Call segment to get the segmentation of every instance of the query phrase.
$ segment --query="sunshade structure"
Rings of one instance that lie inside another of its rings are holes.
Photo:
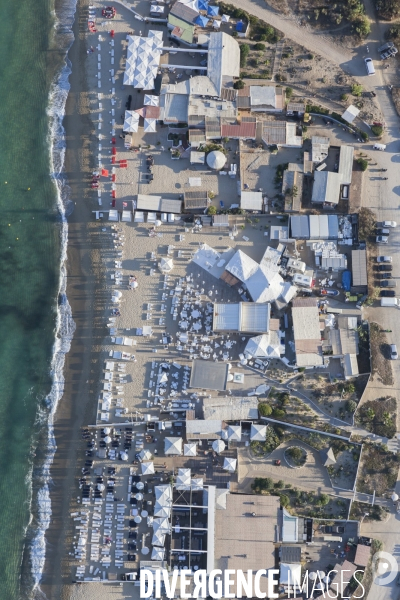
[[[165,442],[164,451],[165,455],[182,455],[182,438],[178,437],[166,437],[164,441]]]
[[[205,12],[208,8],[208,2],[205,0],[197,0],[197,6],[198,10],[205,10]]]
[[[224,22],[229,22],[230,20],[230,16],[225,14],[223,14],[221,18],[221,21]]]
[[[154,517],[160,517],[167,518],[170,516],[172,504],[172,487],[169,485],[164,485],[160,486],[156,486],[154,490],[156,498],[154,508]]]
[[[134,87],[149,90],[154,89],[154,82],[159,66],[163,43],[163,35],[161,31],[154,31],[150,30],[147,37],[135,36],[128,36],[128,46],[124,77],[123,83]]]
[[[213,17],[218,15],[219,13],[219,7],[217,6],[208,6],[207,13],[208,15]]]
[[[191,488],[193,491],[197,491],[203,489],[204,485],[203,482],[203,478],[194,478],[192,479],[191,480]]]
[[[143,461],[147,461],[151,459],[152,455],[150,451],[149,450],[145,450],[143,449],[138,455],[140,460]]]
[[[235,472],[237,460],[232,458],[226,458],[228,457],[224,458],[223,469],[229,472]]]
[[[153,520],[153,528],[154,532],[159,532],[157,533],[165,534],[170,533],[170,524],[168,519],[166,518],[156,518],[154,519]]]
[[[160,530],[156,530],[153,535],[152,540],[152,542],[151,542],[153,546],[158,546],[163,547],[165,543],[165,534],[163,534]]]
[[[121,452],[120,455],[121,460],[126,461],[127,461],[129,457],[127,453],[125,452]]]
[[[142,462],[141,464],[142,474],[144,475],[148,475],[156,473],[155,472],[154,465],[155,464],[151,461],[147,462]]]
[[[221,25],[221,21],[219,21],[215,19],[213,22],[213,28],[218,29],[220,29]]]
[[[245,348],[245,353],[246,353],[253,357],[263,358],[272,357],[280,358],[280,343],[277,335],[275,342],[271,339],[271,334],[264,334],[249,339],[249,340]]]
[[[229,425],[227,431],[227,436],[229,441],[241,441],[242,430],[240,425]]]
[[[209,21],[209,20],[206,16],[200,15],[195,19],[195,24],[200,26],[201,27],[206,27]]]
[[[224,451],[226,447],[224,442],[222,442],[224,441],[220,439],[218,440],[214,440],[214,442],[212,444],[212,448],[215,452],[220,453]]]
[[[160,548],[154,547],[156,548],[153,548],[151,556],[151,560],[156,560],[160,561],[164,560],[165,552],[165,550]]]
[[[138,131],[139,123],[139,119],[140,117],[138,113],[134,111],[125,111],[125,116],[124,120],[123,131],[129,133]]]
[[[159,97],[154,95],[150,95],[146,94],[144,97],[144,105],[147,106],[159,106]]]
[[[158,384],[162,383],[166,383],[168,380],[168,375],[165,373],[159,374],[157,380]]]
[[[250,437],[250,441],[264,441],[266,440],[266,436],[267,428],[265,425],[253,424],[253,422],[251,426]]]
[[[186,444],[184,444],[184,456],[196,456],[197,454],[197,444],[193,442]]]
[[[172,271],[174,264],[172,258],[168,258],[162,257],[159,266],[160,271],[165,272],[167,273]]]
[[[176,481],[176,489],[181,490],[186,490],[190,489],[191,481],[191,469],[181,468],[182,469],[178,469],[178,473]]]
[[[320,453],[321,458],[323,465],[327,467],[336,464],[336,459],[332,448],[328,448],[327,450],[321,450]]]
[[[199,11],[198,4],[198,0],[179,0],[180,4],[182,4],[188,7],[194,11],[197,12]]]
[[[145,118],[144,121],[144,131],[147,133],[152,132],[156,132],[156,122],[157,120],[153,118]]]

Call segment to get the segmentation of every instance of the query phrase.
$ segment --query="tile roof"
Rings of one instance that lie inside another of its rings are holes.
[[[255,138],[256,134],[256,123],[240,123],[242,124],[230,125],[221,125],[221,133],[222,137],[237,138]]]

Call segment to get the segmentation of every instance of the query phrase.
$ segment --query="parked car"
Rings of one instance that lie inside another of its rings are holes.
[[[396,280],[392,280],[392,279],[390,280],[385,280],[380,282],[380,287],[391,288],[395,288],[397,284]]]
[[[376,243],[379,244],[388,244],[388,242],[389,238],[386,236],[385,236],[380,235],[376,236]]]
[[[380,228],[376,230],[376,234],[382,236],[389,236],[390,234],[390,229],[382,228]]]
[[[382,280],[390,279],[392,278],[392,274],[390,273],[384,272],[386,273],[383,273],[379,274],[379,279]]]
[[[338,296],[340,292],[337,290],[327,289],[329,290],[323,289],[321,291],[321,295],[326,296],[324,295],[333,296]]]
[[[381,290],[380,295],[382,297],[395,297],[396,292],[393,290]]]
[[[362,309],[361,308],[366,300],[367,300],[368,296],[367,294],[366,294],[362,296],[356,304],[356,308],[358,309]]]
[[[391,263],[392,261],[392,256],[378,256],[376,260],[377,260],[378,263]]]
[[[378,270],[381,272],[388,272],[393,270],[393,269],[392,265],[384,264],[380,265],[379,264]]]
[[[379,224],[380,227],[389,228],[396,228],[397,226],[397,222],[395,221],[384,221]]]
[[[398,355],[397,346],[395,344],[391,344],[390,348],[391,350],[391,358],[392,360],[396,360],[398,359]]]

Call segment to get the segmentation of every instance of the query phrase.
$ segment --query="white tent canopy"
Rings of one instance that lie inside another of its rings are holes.
[[[252,423],[251,428],[250,437],[250,441],[265,441],[266,439],[266,435],[267,429],[266,425],[261,425]]]
[[[196,456],[197,454],[197,444],[194,442],[189,442],[191,443],[184,444],[184,456]]]
[[[200,490],[204,488],[203,478],[194,478],[192,479],[191,480],[191,486],[192,490]]]
[[[227,430],[228,438],[229,441],[236,441],[240,442],[242,433],[241,426],[239,425],[230,425]]]
[[[165,455],[182,455],[182,438],[174,437],[166,437],[164,441],[165,442],[165,446],[164,451],[165,451]]]
[[[132,132],[136,132],[138,131],[139,121],[139,114],[133,111],[125,111],[125,116],[123,128],[123,131],[128,133]]]
[[[220,440],[214,440],[214,442],[212,444],[212,448],[215,452],[220,453],[224,451],[226,446],[223,440],[219,439]]]
[[[280,358],[280,345],[277,338],[276,344],[271,345],[271,338],[270,334],[264,334],[249,339],[249,340],[245,348],[245,353],[246,353],[253,357],[263,358],[272,357]]]
[[[151,452],[148,450],[143,449],[139,454],[139,458],[141,461],[150,460],[152,456]]]
[[[153,526],[154,532],[165,533],[170,533],[170,524],[168,519],[166,518],[156,518],[154,519],[153,520]]]
[[[223,469],[229,472],[235,472],[237,460],[232,458],[228,458],[226,457],[224,458]]]
[[[176,489],[181,490],[190,489],[191,479],[191,469],[183,468],[179,469],[178,468],[178,473],[176,483]]]
[[[159,66],[163,43],[163,33],[160,31],[149,30],[148,37],[134,36],[128,36],[128,43],[127,56],[123,84],[145,89],[150,90],[154,89],[154,81],[156,77]]]
[[[162,257],[159,264],[159,269],[163,272],[169,272],[173,270],[174,264],[172,258],[170,258]]]
[[[147,93],[144,97],[144,105],[147,106],[159,106],[159,97],[154,95],[147,95]]]
[[[164,534],[159,530],[155,530],[152,539],[152,545],[159,546],[164,546],[165,542],[165,534]]]
[[[155,464],[151,461],[147,462],[143,462],[141,463],[142,473],[144,475],[148,475],[156,473],[155,472],[154,465]]]
[[[158,121],[154,118],[145,118],[144,121],[144,131],[147,133],[152,132],[156,132],[156,121]]]
[[[151,560],[156,560],[160,561],[164,560],[165,550],[160,548],[155,547],[152,551]]]

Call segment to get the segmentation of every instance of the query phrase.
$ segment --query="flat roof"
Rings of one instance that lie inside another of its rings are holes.
[[[338,173],[326,171],[314,171],[314,179],[311,202],[316,203],[320,203],[339,204],[340,186],[342,182],[342,176]]]
[[[341,183],[346,185],[350,185],[352,180],[353,163],[354,153],[354,147],[347,145],[342,145],[340,148],[339,163],[338,172],[341,176]]]
[[[261,211],[263,204],[263,192],[247,191],[241,191],[240,207],[246,210]]]
[[[311,140],[312,148],[312,162],[318,163],[321,162],[327,158],[330,144],[330,141],[328,137],[316,136],[312,136]]]
[[[219,96],[225,83],[231,82],[234,77],[239,77],[240,71],[240,54],[239,45],[233,37],[223,32],[210,33],[210,39],[208,47],[208,52],[207,75],[214,85]]]
[[[274,543],[277,539],[277,530],[280,502],[277,496],[260,496],[244,494],[227,494],[226,499],[226,509],[215,511],[215,526],[214,567],[222,570],[231,569],[235,571],[250,569],[254,572],[260,569],[270,569],[275,567],[275,547]],[[267,578],[262,576],[259,587],[263,591],[267,591]]]
[[[186,439],[218,439],[221,437],[222,427],[222,421],[218,419],[215,420],[211,419],[194,419],[190,420],[186,419]]]
[[[311,366],[323,364],[321,336],[317,298],[298,298],[293,300],[292,309],[292,315],[296,358],[297,366]]]
[[[228,398],[216,397],[203,399],[203,411],[205,419],[228,421],[258,419],[258,399],[256,396],[252,397],[234,397],[232,396]]]
[[[138,194],[137,199],[137,209],[155,212],[161,212],[179,214],[181,213],[182,202],[179,200],[164,198],[160,196],[156,195],[150,195]]]
[[[227,363],[217,363],[213,361],[208,361],[200,359],[195,359],[192,364],[191,376],[189,386],[191,388],[216,390],[223,391],[226,389],[229,366]]]
[[[258,86],[250,85],[250,101],[252,109],[263,108],[268,107],[274,110],[276,109],[276,89],[274,85]]]

